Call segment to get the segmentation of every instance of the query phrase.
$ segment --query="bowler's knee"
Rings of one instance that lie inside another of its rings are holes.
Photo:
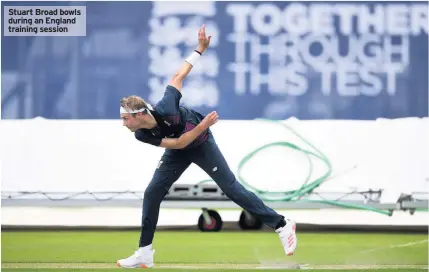
[[[238,199],[245,196],[246,192],[246,190],[234,177],[233,180],[226,185],[221,188],[225,195],[232,200]]]
[[[159,185],[159,182],[151,182],[146,189],[144,193],[144,200],[152,202],[157,200],[161,201],[164,196],[166,192],[164,187]]]

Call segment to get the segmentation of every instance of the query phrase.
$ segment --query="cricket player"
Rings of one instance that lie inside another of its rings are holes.
[[[292,255],[297,245],[296,224],[265,205],[256,195],[245,188],[238,182],[219,149],[209,128],[217,122],[218,116],[216,112],[212,112],[205,117],[193,110],[179,105],[182,94],[182,83],[191,70],[209,46],[211,37],[206,37],[205,24],[200,29],[198,35],[198,48],[186,58],[183,64],[171,79],[165,91],[163,98],[153,107],[137,96],[132,96],[121,99],[120,114],[124,126],[134,132],[137,140],[149,144],[165,148],[165,151],[160,160],[151,181],[145,191],[143,200],[142,223],[139,246],[132,256],[117,261],[117,266],[127,268],[148,268],[154,266],[154,251],[152,247],[152,243],[157,224],[161,202],[173,184],[193,162],[206,172],[218,185],[227,197],[277,232],[283,245],[286,255]]]

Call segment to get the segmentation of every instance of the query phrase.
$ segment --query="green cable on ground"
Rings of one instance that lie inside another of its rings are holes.
[[[266,119],[257,119],[265,122],[269,122],[280,125],[291,132],[315,151],[311,151],[301,148],[294,144],[286,141],[268,143],[252,151],[241,160],[238,166],[238,170],[237,179],[249,190],[253,192],[264,201],[303,202],[312,203],[310,202],[328,204],[344,208],[365,210],[387,215],[391,216],[393,212],[370,207],[364,205],[345,203],[340,201],[330,200],[312,200],[308,199],[308,195],[326,181],[332,172],[332,166],[328,158],[318,149],[293,129],[287,125],[278,121]],[[300,188],[296,190],[275,192],[261,190],[249,184],[242,175],[242,169],[250,159],[257,155],[260,151],[271,147],[287,147],[301,152],[306,155],[309,165],[309,172]],[[322,175],[311,182],[310,181],[313,171],[313,164],[310,156],[313,156],[321,160],[327,166],[327,171]],[[214,181],[211,179],[208,179],[198,182],[198,184]],[[305,195],[307,198],[303,199]]]

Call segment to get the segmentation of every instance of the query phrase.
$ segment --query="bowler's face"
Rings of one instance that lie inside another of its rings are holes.
[[[130,131],[135,132],[139,127],[139,123],[138,119],[133,116],[132,115],[132,114],[127,113],[123,113],[121,114],[121,118],[123,121],[123,126],[126,126]]]

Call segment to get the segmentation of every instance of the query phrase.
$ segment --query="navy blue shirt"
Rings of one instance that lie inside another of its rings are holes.
[[[173,125],[182,124],[184,128],[183,130],[177,137],[191,130],[199,124],[204,118],[204,116],[197,112],[185,107],[180,106],[180,100],[182,96],[181,92],[169,84],[166,88],[163,98],[154,106],[154,110],[163,117],[163,119]],[[157,146],[159,146],[163,138],[170,138],[170,135],[162,135],[158,126],[152,129],[140,129],[135,132],[136,140]],[[189,144],[186,148],[196,147],[208,139],[211,133],[209,129],[200,134],[191,144]]]

